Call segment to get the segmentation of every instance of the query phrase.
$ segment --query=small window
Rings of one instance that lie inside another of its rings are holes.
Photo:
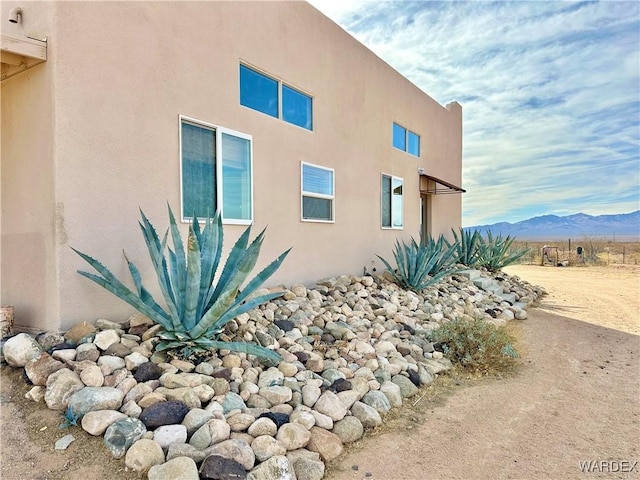
[[[195,215],[199,218],[206,218],[215,214],[216,210],[221,209],[223,220],[227,223],[251,224],[253,212],[252,185],[252,140],[250,136],[221,127],[216,127],[182,117],[180,119],[182,218],[186,222]]]
[[[301,167],[302,205],[302,220],[310,221],[334,222],[334,170],[327,168],[313,165],[303,162]]]
[[[408,130],[407,144],[408,142],[407,148],[407,152],[415,156],[420,157],[420,137],[416,134]]]
[[[312,130],[312,99],[308,96],[284,84],[282,86],[282,100],[283,120],[306,129]]]
[[[393,122],[393,146],[403,151],[406,151],[406,129],[403,127]]]
[[[398,149],[406,152],[417,157],[420,157],[420,136],[409,130],[394,122],[393,125],[393,146]]]
[[[253,69],[241,64],[240,69],[240,104],[247,107],[309,130],[313,130],[313,99],[300,91],[280,81],[265,75]]]
[[[279,85],[277,81],[247,67],[240,65],[240,101],[241,105],[245,106],[277,118],[279,117],[278,100],[278,93]]]
[[[403,179],[396,177],[383,174],[381,184],[381,224],[382,228],[403,229]]]

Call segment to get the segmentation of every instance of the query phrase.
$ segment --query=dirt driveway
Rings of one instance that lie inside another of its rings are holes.
[[[423,401],[421,416],[417,405],[410,414],[399,421],[401,430],[389,431],[365,440],[333,467],[328,478],[332,480],[374,479],[381,480],[460,479],[558,479],[639,478],[640,412],[640,336],[628,332],[640,333],[640,271],[636,268],[563,268],[516,266],[505,270],[533,283],[544,285],[549,292],[539,308],[531,310],[529,319],[519,323],[523,363],[518,375],[504,379],[483,381],[456,391],[440,407]]]
[[[530,318],[518,324],[523,364],[517,375],[507,378],[476,381],[463,378],[444,378],[443,387],[430,388],[400,412],[388,417],[385,428],[360,442],[330,467],[327,477],[332,480],[495,479],[551,479],[640,478],[638,471],[640,427],[640,315],[640,268],[562,268],[519,266],[506,269],[510,273],[544,286],[550,292],[539,307],[530,311]],[[52,444],[67,432],[58,429],[60,415],[24,399],[27,389],[16,370],[3,368],[0,386],[0,480],[130,480],[136,478],[135,473],[125,471],[123,460],[113,460],[100,440],[74,428],[77,439],[66,451],[55,451]],[[580,462],[587,469],[592,473],[581,473]]]

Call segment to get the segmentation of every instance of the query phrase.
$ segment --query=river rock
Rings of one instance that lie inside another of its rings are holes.
[[[247,472],[241,464],[234,460],[218,455],[209,455],[204,460],[200,468],[200,478],[204,480],[242,480],[246,478]]]
[[[155,465],[150,468],[148,474],[148,480],[167,480],[171,479],[180,480],[199,480],[198,470],[195,461],[187,457],[178,457],[159,465]]]
[[[64,368],[55,372],[48,377],[46,384],[47,387],[44,398],[49,409],[56,410],[65,410],[69,399],[74,393],[84,388],[84,384],[78,374],[66,368]]]
[[[3,348],[3,354],[6,362],[10,365],[16,367],[23,367],[30,361],[39,357],[42,352],[42,348],[35,339],[26,333],[19,333],[19,334],[7,340]]]
[[[159,402],[154,404],[149,407],[144,409],[140,416],[140,421],[142,421],[148,429],[153,429],[164,425],[177,424],[181,423],[188,412],[189,408],[184,402],[178,401],[167,401],[165,402]]]
[[[152,466],[162,464],[165,460],[165,456],[161,446],[156,441],[148,439],[141,439],[133,443],[126,453],[125,458],[125,463],[126,467],[141,473],[147,472]]]
[[[110,425],[119,420],[128,417],[125,414],[114,410],[96,410],[87,412],[82,418],[81,425],[84,430],[90,434],[95,436],[103,434]]]
[[[25,372],[30,381],[35,385],[44,386],[46,385],[47,378],[53,373],[65,367],[63,363],[53,358],[47,353],[43,352],[38,356],[28,361],[25,365]]]
[[[90,411],[97,410],[118,410],[121,406],[124,395],[122,391],[116,388],[108,387],[85,387],[72,395],[68,401],[68,407],[72,409],[75,414],[82,416]]]
[[[259,465],[247,475],[247,480],[297,480],[294,468],[285,456],[274,456]]]
[[[115,458],[122,458],[125,454],[128,448],[135,442],[141,438],[143,434],[147,431],[144,424],[138,419],[127,417],[113,423],[106,429],[103,441],[114,457]]]

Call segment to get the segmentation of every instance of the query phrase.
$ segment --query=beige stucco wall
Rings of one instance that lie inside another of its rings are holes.
[[[128,276],[121,249],[138,263],[149,284],[154,284],[137,222],[139,205],[162,231],[167,226],[166,201],[177,211],[180,207],[178,114],[253,135],[254,230],[269,227],[258,269],[291,245],[292,252],[270,283],[312,282],[328,275],[362,272],[363,268],[381,267],[374,254],[389,256],[396,237],[417,236],[420,221],[419,166],[434,176],[459,185],[461,178],[461,111],[455,104],[449,109],[438,104],[308,4],[300,2],[92,3],[47,3],[53,12],[50,60],[41,68],[50,89],[34,89],[23,73],[14,78],[17,88],[48,97],[53,120],[48,122],[40,148],[49,152],[48,171],[52,174],[38,202],[42,219],[39,231],[55,251],[53,265],[57,265],[57,293],[58,308],[45,312],[48,324],[59,323],[64,328],[81,319],[91,320],[101,316],[120,320],[131,312],[126,306],[75,272],[84,263],[69,249],[70,245],[95,256],[121,277]],[[238,69],[240,60],[261,69],[314,97],[314,128],[311,132],[239,105]],[[335,169],[335,224],[300,222],[300,165],[302,161]],[[380,226],[380,173],[404,178],[404,230],[383,230]],[[460,226],[460,195],[434,197],[433,233],[447,232]],[[422,156],[418,158],[392,148],[392,121],[402,124],[421,135]],[[4,192],[5,140],[4,126],[5,86],[3,82],[3,238],[16,228],[13,219],[5,221],[6,199]],[[10,273],[26,265],[38,272],[42,266],[32,258],[21,258],[6,269]],[[225,231],[227,249],[244,227],[228,226]],[[41,325],[40,311],[27,317],[30,324]],[[52,241],[53,218],[57,218],[56,241]],[[8,152],[11,164],[18,155],[12,150]]]
[[[1,129],[2,133],[0,173],[1,221],[0,268],[2,280],[0,299],[2,305],[14,304],[17,322],[23,325],[36,325],[40,328],[58,328],[58,307],[56,262],[56,213],[54,173],[54,111],[53,90],[55,66],[51,64],[41,64],[2,82],[1,91]],[[26,4],[3,1],[1,7],[2,34],[41,37],[51,31],[53,10],[50,4]],[[20,5],[28,22],[13,25],[7,21],[10,8]]]

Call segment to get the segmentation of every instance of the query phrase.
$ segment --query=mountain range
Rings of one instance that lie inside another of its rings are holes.
[[[532,218],[514,223],[502,222],[489,225],[483,225],[463,228],[465,230],[479,230],[484,236],[489,229],[494,235],[511,236],[521,240],[552,240],[572,238],[595,237],[615,241],[640,241],[640,210],[625,214],[603,215],[593,216],[582,213],[566,216],[546,215]]]

